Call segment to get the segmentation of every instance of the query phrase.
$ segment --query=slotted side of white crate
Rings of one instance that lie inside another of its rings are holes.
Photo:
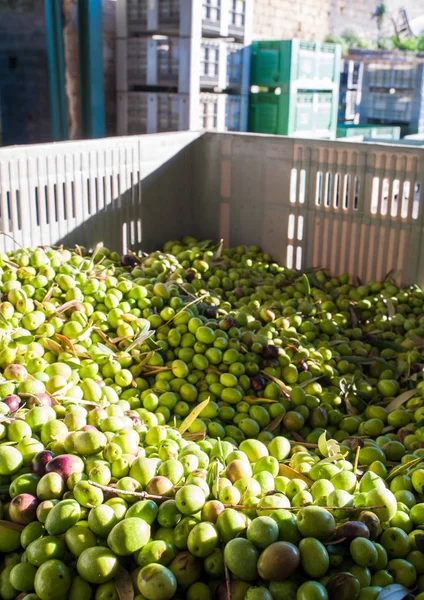
[[[8,235],[0,235],[0,251],[8,251],[21,246],[80,244],[91,248],[100,242],[121,252],[129,248],[158,249],[167,240],[190,234],[202,239],[223,239],[229,244],[259,244],[285,266],[298,269],[310,267],[328,268],[335,274],[346,272],[363,280],[380,280],[392,270],[400,283],[424,283],[424,147],[297,139],[287,137],[232,133],[181,132],[0,149],[0,230]]]
[[[184,207],[184,195],[191,158],[191,143],[198,137],[198,133],[182,132],[175,134],[121,138],[6,148],[0,149],[0,231],[6,235],[0,235],[0,251],[10,251],[20,246],[28,247],[63,244],[69,246],[77,244],[92,248],[98,243],[102,243],[123,253],[129,248],[153,247],[163,231],[163,241],[181,231],[182,213],[174,209],[177,201]],[[173,188],[167,196],[163,191],[164,180],[159,177],[165,166],[173,181]],[[165,218],[168,208],[170,214]]]
[[[195,196],[198,200],[196,221],[200,226],[196,233],[200,237],[220,236],[229,244],[259,244],[282,264],[292,268],[320,267],[329,269],[336,274],[347,272],[364,280],[372,279],[381,280],[389,271],[394,270],[398,281],[403,283],[424,282],[424,149],[388,145],[293,139],[275,136],[228,134],[215,135],[207,133],[196,155]]]

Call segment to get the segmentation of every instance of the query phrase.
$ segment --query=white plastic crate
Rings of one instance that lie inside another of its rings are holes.
[[[258,244],[283,265],[298,269],[312,267],[329,268],[335,275],[346,271],[354,278],[381,280],[390,271],[399,283],[424,285],[424,262],[421,257],[424,244],[424,148],[370,143],[364,144],[345,141],[303,140],[279,136],[244,134],[182,132],[175,133],[15,147],[0,149],[0,230],[12,237],[0,235],[0,252],[10,251],[19,244],[23,246],[80,244],[92,249],[99,241],[116,251],[126,252],[128,248],[153,251],[170,239],[180,239],[185,235],[195,235],[200,239],[223,239],[227,245]]]
[[[117,0],[117,37],[121,38],[156,33],[186,37],[201,35],[217,37],[232,37],[246,44],[250,43],[252,30],[253,6],[253,0]]]
[[[247,128],[248,97],[239,95],[215,94],[211,93],[200,93],[199,129],[222,131],[232,131],[245,132]]]
[[[361,90],[363,82],[364,64],[363,62],[345,59],[341,59],[341,67],[340,88],[345,88],[348,90]]]
[[[117,39],[117,91],[131,91],[144,86],[172,87],[181,93],[190,93],[193,88],[224,90],[228,88],[239,93],[247,94],[249,90],[249,69],[250,47],[217,39],[202,39],[167,37],[159,39],[151,37]]]
[[[156,92],[119,92],[118,97],[118,120],[117,127],[119,135],[132,135],[150,133],[205,129],[220,131],[246,131],[247,125],[247,113],[248,105],[246,96],[208,93],[201,93],[196,95]]]
[[[340,90],[339,101],[338,122],[351,122],[357,124],[359,123],[360,115],[361,93],[359,90],[352,89],[348,90]]]

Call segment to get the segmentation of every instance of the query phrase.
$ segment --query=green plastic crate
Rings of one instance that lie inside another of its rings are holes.
[[[400,140],[401,130],[400,126],[374,125],[359,125],[342,123],[338,123],[337,128],[337,138],[342,138],[358,136],[362,136],[369,138],[385,140],[389,139],[394,140]]]
[[[334,137],[336,132],[338,97],[335,92],[305,91],[300,91],[289,94],[259,93],[250,95],[249,114],[249,131],[257,133],[263,133],[279,135],[294,135],[306,137]]]
[[[289,93],[293,87],[300,89],[332,89],[339,87],[341,54],[341,46],[336,44],[324,44],[294,39],[295,40],[272,41],[261,41],[253,42],[251,48],[251,85],[270,88],[281,88],[282,93]]]

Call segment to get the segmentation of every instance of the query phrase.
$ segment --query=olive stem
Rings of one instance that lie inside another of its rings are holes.
[[[150,494],[146,492],[140,492],[124,490],[120,490],[115,487],[99,484],[91,480],[86,480],[89,484],[100,489],[105,492],[114,493],[118,495],[127,495],[136,497],[142,499],[148,499],[161,501],[164,500],[168,500],[173,496],[166,496],[156,495]]]
[[[110,486],[99,484],[91,480],[87,480],[87,483],[102,490],[103,491],[117,494],[133,496],[142,499],[148,499],[162,501],[169,500],[172,496],[153,495],[146,492],[141,492],[122,490]],[[297,511],[306,507],[302,506],[297,507],[265,506],[248,506],[237,504],[227,504],[223,503],[224,507],[239,510],[257,510],[274,511],[282,509],[290,511]],[[364,509],[371,510],[385,508],[387,507],[384,505],[375,505],[377,506],[361,507],[347,507],[325,506],[320,508],[331,511],[341,510],[351,512],[356,512]]]
[[[7,237],[12,240],[14,244],[18,246],[27,254],[28,254],[28,250],[26,249],[9,234],[3,231],[0,231],[0,235],[6,236]]]
[[[289,440],[290,445],[293,446],[304,446],[305,448],[309,448],[313,449],[318,448],[318,444],[312,443],[302,442],[294,440]]]
[[[224,504],[224,508],[231,508],[235,510],[251,510],[272,511],[276,511],[281,509],[289,511],[297,511],[302,510],[305,506],[292,507],[288,507],[258,506],[249,506],[234,504]],[[344,511],[355,512],[367,509],[367,510],[371,510],[385,508],[387,507],[384,505],[375,505],[377,506],[361,507],[345,507],[327,506],[319,507],[326,510],[331,511],[343,510]]]
[[[228,567],[224,559],[225,580],[226,584],[227,600],[231,600],[231,586],[230,575]]]
[[[175,282],[178,287],[188,296],[189,296],[194,299],[197,297],[195,296],[186,289],[181,283],[177,282]]]

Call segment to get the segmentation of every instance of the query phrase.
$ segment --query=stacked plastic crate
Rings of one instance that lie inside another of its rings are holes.
[[[324,44],[295,39],[282,41],[261,41],[252,43],[251,64],[251,89],[249,109],[249,130],[253,132],[309,137],[334,138],[336,133],[339,93],[341,46],[333,44]]]
[[[363,62],[346,59],[342,59],[341,63],[340,84],[339,106],[338,115],[338,122],[343,123],[358,124],[360,119],[360,107],[362,91],[364,64]]]
[[[122,135],[184,130],[210,129],[220,131],[247,131],[247,123],[251,33],[253,0],[118,0],[117,21],[117,97],[118,133]]]
[[[402,135],[419,133],[424,132],[424,53],[417,54],[404,52],[370,51],[358,50],[350,50],[350,57],[355,60],[359,59],[363,60],[365,65],[360,117],[360,123],[366,125],[373,124],[401,126]]]

